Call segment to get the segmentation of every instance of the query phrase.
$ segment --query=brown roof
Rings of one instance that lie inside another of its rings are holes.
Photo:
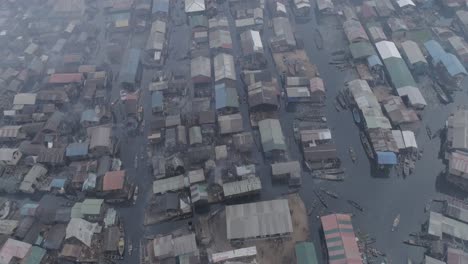
[[[69,244],[65,244],[60,254],[61,256],[68,257],[76,258],[80,257],[82,248],[81,245]]]
[[[107,191],[118,190],[123,189],[125,178],[125,170],[120,170],[122,171],[110,171],[105,174],[103,180],[103,191]]]
[[[52,74],[49,79],[49,83],[52,84],[58,84],[77,83],[81,83],[81,82],[83,79],[83,74],[81,73],[60,73],[56,74]]]

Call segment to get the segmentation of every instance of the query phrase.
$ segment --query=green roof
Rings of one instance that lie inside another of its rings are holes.
[[[84,215],[97,215],[101,214],[101,208],[104,201],[103,199],[85,199],[82,204],[81,207],[81,213]]]
[[[387,70],[392,83],[395,89],[407,86],[417,87],[412,75],[403,59],[394,57],[383,60],[384,64]]]
[[[349,45],[350,50],[353,58],[356,59],[364,59],[370,56],[375,55],[376,55],[376,53],[373,46],[368,42],[356,42],[358,43],[353,43]]]
[[[258,124],[261,137],[261,141],[263,148],[264,152],[269,152],[275,150],[286,150],[286,147],[282,130],[279,120],[275,119],[263,119]]]
[[[296,256],[297,261],[295,262],[298,264],[318,264],[317,256],[316,253],[314,245],[312,242],[301,242],[296,244],[295,248]]]
[[[23,260],[22,264],[37,264],[41,263],[42,260],[46,253],[46,250],[42,248],[35,246],[33,246]]]
[[[82,205],[82,203],[77,202],[77,204],[76,202],[72,208],[71,213],[71,218],[83,218],[82,209],[81,211]]]

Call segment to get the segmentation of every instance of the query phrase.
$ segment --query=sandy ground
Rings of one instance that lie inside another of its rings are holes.
[[[308,219],[305,206],[298,194],[293,194],[287,196],[289,203],[290,209],[292,216],[293,232],[292,236],[288,238],[253,241],[246,242],[236,246],[243,247],[257,246],[257,255],[256,262],[262,264],[272,264],[295,263],[295,258],[294,247],[297,242],[308,240],[309,236]],[[227,240],[225,212],[224,207],[214,215],[206,217],[200,220],[200,224],[197,224],[197,237],[201,239],[202,245],[207,247],[207,251],[208,255],[217,252],[227,251],[234,249],[233,245]]]

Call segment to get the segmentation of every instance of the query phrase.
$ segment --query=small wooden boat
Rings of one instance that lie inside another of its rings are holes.
[[[338,104],[338,103],[335,102],[334,105],[337,112],[340,112],[341,110]]]
[[[393,223],[391,231],[393,232],[398,226],[400,222],[400,214],[398,214],[394,220]]]
[[[327,190],[323,188],[320,188],[321,191],[331,197],[337,199],[339,198],[339,195],[331,191]]]
[[[328,208],[328,206],[325,201],[325,200],[321,194],[316,190],[314,190],[314,192],[317,197],[322,204],[325,208]]]
[[[437,81],[438,82],[434,82],[432,86],[433,86],[433,88],[436,92],[439,99],[442,103],[447,104],[451,101],[450,100],[445,92],[442,88],[439,82]]]
[[[432,132],[429,126],[426,126],[426,131],[429,138],[430,139],[432,139]]]
[[[314,172],[312,176],[313,176],[313,178],[324,180],[333,181],[344,181],[344,176],[340,175],[328,174],[318,172]]]
[[[352,111],[353,118],[356,124],[360,124],[361,122],[361,118],[358,110],[356,109],[358,108],[353,108]]]
[[[128,253],[131,257],[132,254],[133,248],[133,246],[130,240],[129,241],[128,249]]]
[[[138,186],[136,186],[133,193],[133,203],[135,204],[137,200],[138,196]]]
[[[361,142],[363,145],[365,151],[367,155],[370,159],[375,159],[374,154],[372,150],[372,148],[368,139],[366,135],[363,131],[360,131],[360,136]]]
[[[342,174],[346,171],[344,169],[340,168],[335,168],[333,169],[327,169],[321,170],[322,173],[327,174]]]
[[[349,154],[350,156],[352,161],[355,162],[356,162],[357,158],[356,153],[355,153],[353,148],[351,147],[349,147],[348,152],[349,150]]]
[[[343,109],[347,109],[347,104],[344,98],[344,96],[342,92],[339,92],[337,96],[336,95],[336,100]]]
[[[360,211],[362,212],[365,210],[356,202],[351,200],[347,200],[348,203]]]
[[[125,242],[124,237],[120,237],[119,239],[118,246],[118,251],[121,257],[122,256],[123,256],[125,252]]]

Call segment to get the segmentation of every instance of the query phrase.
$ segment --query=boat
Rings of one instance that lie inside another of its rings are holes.
[[[337,112],[340,112],[341,110],[339,107],[338,103],[335,102],[334,105]]]
[[[128,253],[131,257],[132,254],[133,248],[133,246],[130,240],[129,239],[128,248]]]
[[[317,49],[319,49],[319,50],[323,48],[323,38],[320,31],[318,30],[320,29],[315,29],[315,32],[314,41],[316,45]]]
[[[138,186],[136,186],[133,193],[133,203],[135,204],[137,200],[138,196]]]
[[[410,167],[409,160],[405,157],[403,164],[403,174],[406,178],[407,175],[408,177],[409,175],[411,171],[410,172]]]
[[[328,206],[325,201],[322,195],[316,190],[314,190],[314,192],[317,197],[322,204],[325,208],[328,208]]]
[[[360,124],[361,122],[361,118],[358,110],[356,109],[358,108],[353,108],[352,111],[353,118],[355,122],[355,123]]]
[[[370,159],[375,159],[374,154],[372,150],[372,148],[368,139],[366,135],[363,131],[360,131],[360,136],[361,142],[367,155]]]
[[[408,245],[420,247],[426,247],[426,244],[421,242],[421,241],[416,240],[412,239],[407,239],[409,240],[404,240],[403,243]]]
[[[429,138],[430,139],[432,139],[432,132],[429,126],[426,126],[426,131]]]
[[[393,232],[398,226],[400,222],[400,214],[398,214],[394,220],[393,223],[391,231]]]
[[[331,191],[327,190],[323,188],[320,188],[321,191],[326,194],[333,198],[338,199],[339,197],[339,195]]]
[[[362,212],[365,210],[356,202],[351,200],[347,200],[348,203],[360,211]]]
[[[313,178],[324,180],[333,181],[344,181],[344,176],[340,175],[328,174],[318,172],[314,172],[316,173],[313,173]]]
[[[447,104],[451,101],[445,92],[442,88],[438,80],[437,82],[436,82],[434,82],[432,86],[433,88],[436,92],[439,99],[442,103]]]
[[[118,246],[118,251],[121,257],[122,256],[123,256],[125,252],[125,241],[123,236],[122,235],[119,239]]]
[[[328,169],[320,170],[320,172],[327,174],[342,174],[346,171],[343,169],[339,168],[335,168],[333,169]]]
[[[356,154],[353,149],[354,148],[350,147],[349,148],[348,150],[352,161],[355,162],[356,162],[357,158]]]
[[[336,100],[343,109],[347,109],[347,104],[344,98],[344,96],[342,92],[339,92],[337,96],[336,95]]]

